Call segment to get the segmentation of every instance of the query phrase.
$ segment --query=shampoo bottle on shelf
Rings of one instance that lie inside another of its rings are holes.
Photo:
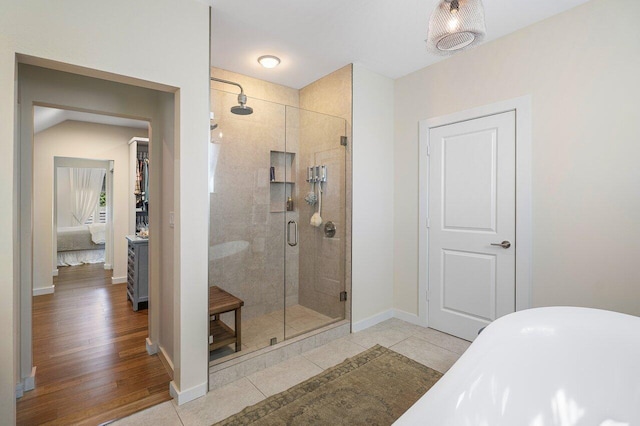
[[[289,211],[293,211],[293,201],[291,196],[290,195],[287,199],[286,206],[286,210]]]

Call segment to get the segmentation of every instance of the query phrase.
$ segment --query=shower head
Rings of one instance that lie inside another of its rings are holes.
[[[239,105],[231,107],[231,112],[238,115],[249,115],[253,113],[253,109],[250,107],[246,106],[247,98],[245,94],[241,91],[241,92],[238,96],[238,101]]]
[[[210,80],[232,85],[234,85],[240,88],[240,93],[238,96],[238,101],[239,105],[231,107],[231,112],[238,115],[249,115],[253,113],[253,108],[246,106],[247,98],[245,94],[241,85],[237,83],[231,81],[220,79],[211,76]]]
[[[245,105],[236,105],[238,106],[234,106],[230,109],[233,114],[242,115],[249,115],[253,113],[253,108],[249,107]]]

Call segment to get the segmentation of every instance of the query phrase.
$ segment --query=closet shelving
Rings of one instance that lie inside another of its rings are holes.
[[[149,142],[148,138],[135,137],[129,141],[130,151],[130,167],[131,195],[130,208],[135,212],[135,216],[132,220],[130,232],[135,232],[138,227],[149,222],[148,196],[147,192],[148,184],[145,184],[145,179],[148,179],[148,174],[144,177],[144,166],[145,160],[148,168],[149,164]]]

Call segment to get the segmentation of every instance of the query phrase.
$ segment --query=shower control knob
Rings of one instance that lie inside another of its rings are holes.
[[[336,232],[336,228],[334,223],[330,221],[329,221],[325,223],[324,229],[324,233],[327,238],[332,238],[334,237]]]

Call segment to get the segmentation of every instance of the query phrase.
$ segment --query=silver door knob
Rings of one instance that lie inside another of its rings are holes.
[[[491,243],[492,246],[499,246],[505,249],[506,249],[510,248],[511,244],[510,242],[505,240],[500,243]]]

